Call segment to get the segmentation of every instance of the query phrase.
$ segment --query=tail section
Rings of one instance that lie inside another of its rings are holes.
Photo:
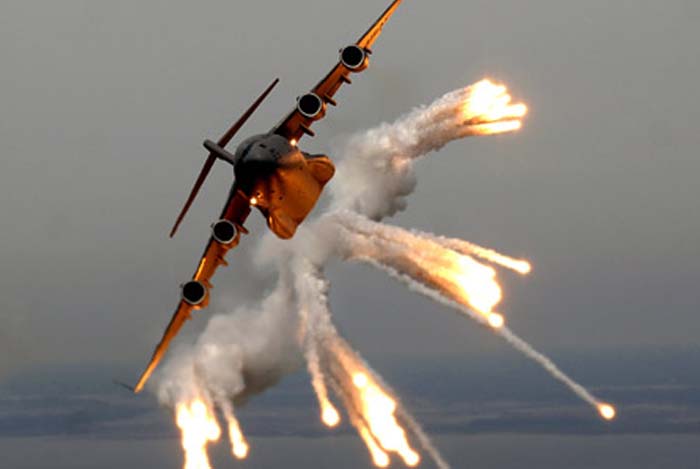
[[[170,233],[170,237],[173,237],[197,195],[207,177],[217,158],[220,157],[225,147],[257,109],[280,80],[276,78],[272,83],[258,98],[251,106],[231,127],[219,140],[215,146],[205,141],[205,146],[210,152],[195,183],[193,188]],[[218,152],[211,151],[214,147],[222,151]]]

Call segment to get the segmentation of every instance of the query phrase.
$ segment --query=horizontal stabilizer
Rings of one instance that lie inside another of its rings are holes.
[[[173,237],[197,195],[207,177],[217,158],[216,154],[210,153],[202,168],[193,188],[170,233],[170,237]],[[230,141],[245,123],[252,115],[280,80],[276,78],[272,83],[258,98],[244,114],[232,126],[219,140],[216,146],[222,150]]]

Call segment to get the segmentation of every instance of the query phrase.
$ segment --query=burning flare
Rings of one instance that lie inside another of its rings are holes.
[[[227,400],[217,398],[213,400],[208,399],[209,393],[205,391],[197,390],[196,395],[205,397],[197,397],[189,401],[183,400],[176,404],[176,422],[181,431],[182,446],[185,453],[184,469],[211,469],[207,451],[207,446],[220,440],[222,432],[216,417],[215,405],[220,411],[227,423],[229,439],[231,443],[232,454],[238,459],[245,459],[249,452],[249,446],[243,434],[239,423],[235,416],[231,403]]]
[[[322,402],[322,420],[324,424],[330,428],[337,426],[340,422],[340,416],[336,408],[327,400]]]
[[[312,385],[318,399],[321,421],[330,428],[339,424],[341,415],[333,403],[337,401],[367,447],[374,465],[387,468],[396,454],[410,467],[420,465],[422,457],[413,447],[419,447],[438,469],[450,469],[423,430],[381,378],[338,333],[332,322],[327,296],[328,282],[323,275],[323,267],[332,254],[366,262],[387,272],[413,290],[466,316],[485,326],[542,367],[594,408],[606,421],[616,418],[616,408],[601,401],[557,367],[551,360],[514,334],[506,325],[504,316],[496,310],[504,295],[494,266],[501,266],[525,275],[532,270],[530,263],[462,240],[405,230],[374,222],[403,210],[415,186],[414,162],[454,140],[475,135],[489,135],[519,130],[528,109],[524,103],[513,103],[506,87],[488,80],[449,93],[426,107],[418,108],[396,121],[356,135],[345,144],[338,171],[344,176],[336,180],[330,212],[312,224],[305,225],[306,235],[264,254],[277,265],[280,273],[278,288],[262,305],[273,312],[288,311],[296,296],[300,329],[297,338],[303,349]],[[205,374],[202,383],[207,387],[185,396],[215,396],[214,402],[204,398],[178,402],[176,406],[176,421],[182,432],[182,445],[185,450],[185,469],[210,469],[206,446],[220,438],[221,432],[215,416],[214,405],[226,419],[232,454],[241,460],[249,454],[249,447],[229,401],[221,398],[241,392],[240,385],[244,381],[240,373],[233,373],[223,387]],[[255,337],[278,331],[288,332],[280,314]],[[247,344],[245,337],[235,340],[226,335],[225,341],[234,340],[258,354],[258,345]],[[254,197],[249,202],[254,206],[263,202]],[[229,325],[231,317],[221,319]]]
[[[415,467],[420,463],[421,457],[410,445],[409,436],[397,418],[399,407],[397,400],[375,374],[353,350],[339,337],[334,335],[328,345],[328,360],[332,363],[329,375],[335,384],[334,388],[346,404],[350,417],[350,422],[355,426],[366,445],[376,466],[387,467],[390,462],[389,453],[394,453],[400,456],[408,467]]]
[[[488,317],[488,321],[490,326],[495,329],[500,329],[504,327],[505,323],[505,319],[502,314],[496,313],[491,313]]]
[[[232,417],[228,419],[229,438],[231,443],[232,453],[237,459],[244,459],[248,456],[249,450],[249,446],[241,430],[239,423],[235,417]]]
[[[487,325],[515,348],[538,363],[556,379],[562,382],[578,396],[591,405],[608,421],[615,417],[615,409],[608,404],[603,404],[585,388],[563,372],[547,357],[536,350],[506,327],[505,318],[493,310],[502,300],[502,292],[494,269],[446,247],[436,236],[417,233],[371,221],[365,218],[349,212],[334,214],[334,219],[346,232],[344,239],[347,244],[347,257],[367,262],[386,271],[420,293],[452,308],[482,324]]]
[[[600,403],[598,407],[599,412],[602,418],[609,421],[614,420],[616,416],[616,409],[612,405],[604,403]]]
[[[464,103],[462,110],[462,115],[465,125],[474,126],[474,134],[479,135],[488,135],[516,131],[522,127],[522,119],[528,112],[527,106],[522,103],[511,104],[512,99],[505,85],[496,84],[486,79],[473,85],[470,89],[471,93],[469,97]]]
[[[359,422],[356,424],[358,427],[358,432],[368,449],[372,458],[373,462],[376,467],[384,468],[390,466],[390,459],[386,452],[382,449],[376,441],[367,427],[363,422]]]
[[[301,259],[292,264],[302,320],[302,337],[311,381],[321,408],[322,419],[326,425],[335,424],[339,418],[338,412],[328,399],[328,389],[332,390],[344,405],[350,422],[355,428],[368,449],[374,465],[378,467],[387,467],[392,462],[388,453],[395,453],[402,457],[407,465],[414,466],[420,463],[421,457],[410,445],[409,440],[414,437],[439,469],[449,469],[449,465],[444,461],[420,426],[402,406],[392,392],[362,358],[338,334],[332,322],[327,297],[328,283],[319,269],[307,259]]]
[[[522,259],[517,259],[500,253],[492,249],[479,246],[470,242],[459,239],[448,238],[431,235],[427,233],[420,233],[421,237],[429,238],[447,248],[458,252],[462,254],[477,257],[490,263],[506,268],[524,275],[531,273],[532,267],[529,261]]]
[[[493,308],[502,300],[502,290],[496,279],[496,271],[492,268],[482,264],[468,256],[459,256],[456,260],[452,271],[445,271],[446,277],[450,280],[457,283],[461,289],[464,301],[488,319],[491,323],[491,316],[496,317],[500,315],[492,315]]]
[[[494,313],[494,309],[501,301],[503,296],[502,289],[498,281],[495,269],[478,261],[471,256],[462,254],[442,245],[438,238],[374,222],[350,212],[342,212],[334,215],[334,220],[340,223],[342,227],[352,233],[349,258],[364,258],[390,266],[397,271],[415,278],[426,285],[443,292],[451,298],[479,313],[484,322],[495,328],[502,327],[505,321],[502,315]]]
[[[207,444],[218,441],[221,435],[221,430],[210,406],[202,399],[197,398],[188,403],[179,403],[176,408],[176,422],[181,431],[182,437],[181,443],[185,453],[184,469],[211,469],[207,451]]]
[[[399,425],[394,414],[397,408],[396,402],[363,372],[358,372],[353,375],[353,383],[359,395],[359,399],[362,404],[362,414],[368,423],[371,433],[378,441],[382,448],[387,451],[398,453],[409,467],[415,467],[420,461],[420,456],[410,446],[407,439],[405,430]]]

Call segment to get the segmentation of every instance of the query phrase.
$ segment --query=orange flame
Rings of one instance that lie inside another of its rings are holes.
[[[228,425],[229,439],[231,444],[232,454],[238,459],[245,459],[249,453],[249,446],[243,434],[238,420],[231,414],[226,417]]]
[[[496,313],[490,313],[488,317],[488,321],[490,326],[495,329],[500,329],[504,327],[505,323],[505,319],[502,314]]]
[[[185,454],[184,469],[211,469],[207,451],[207,444],[218,441],[221,435],[221,430],[212,409],[201,398],[197,398],[188,403],[179,403],[176,408],[176,422],[181,431],[182,436],[181,441]]]
[[[405,430],[399,425],[394,414],[397,408],[396,402],[387,394],[366,374],[362,372],[355,372],[352,377],[353,383],[359,394],[359,399],[361,403],[361,412],[368,424],[371,432],[385,451],[398,453],[409,467],[415,467],[421,461],[418,453],[412,449],[408,442]],[[381,467],[385,467],[380,464],[376,464]]]
[[[339,413],[328,397],[328,393],[323,374],[320,367],[317,352],[313,352],[309,358],[308,366],[312,379],[312,386],[317,397],[321,411],[321,420],[327,427],[332,428],[338,425],[341,419]]]
[[[614,420],[616,416],[617,412],[614,406],[609,404],[603,403],[598,405],[598,410],[602,418],[609,421]]]
[[[369,451],[373,461],[376,467],[384,468],[389,466],[390,462],[389,456],[387,454],[377,443],[365,424],[360,424],[359,431],[360,436],[365,443]]]
[[[461,297],[472,307],[488,319],[493,311],[493,309],[502,299],[502,290],[496,279],[496,271],[492,268],[481,263],[468,256],[458,256],[451,272],[451,280],[457,283],[461,290]]]
[[[330,428],[337,426],[340,422],[340,416],[336,408],[327,400],[328,399],[321,401],[322,410],[321,415],[323,423]]]
[[[522,127],[522,119],[528,112],[527,106],[523,103],[511,103],[512,99],[506,87],[486,79],[473,85],[470,89],[470,95],[465,101],[462,110],[462,117],[466,125],[473,126],[472,132],[479,135],[488,135],[516,131]]]
[[[508,120],[510,121],[503,121],[491,123],[478,124],[473,127],[473,133],[477,135],[491,135],[519,131],[522,127],[522,121]]]
[[[462,240],[453,239],[451,240],[442,240],[441,244],[449,248],[466,255],[473,255],[489,262],[517,272],[523,275],[529,274],[532,270],[532,266],[529,261],[522,259],[517,259],[500,253],[492,249],[482,247]]]

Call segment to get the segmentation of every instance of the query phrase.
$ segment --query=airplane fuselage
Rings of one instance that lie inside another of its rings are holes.
[[[311,155],[302,151],[282,136],[272,133],[253,136],[243,141],[233,155],[227,154],[224,159],[233,165],[235,178],[235,187],[246,195],[252,206],[257,207],[265,217],[271,230],[280,238],[287,239],[293,236],[297,227],[307,216],[315,205],[326,183],[333,177],[335,169],[330,159],[324,155]]]
[[[240,144],[233,155],[225,149],[280,80],[276,78],[268,87],[216,142],[209,140],[204,142],[208,155],[189,195],[170,233],[173,237],[217,159],[231,163],[235,177],[229,196],[218,220],[211,227],[211,236],[191,281],[182,285],[180,302],[133,392],[140,392],[164,355],[170,343],[190,317],[192,311],[206,307],[211,287],[210,280],[219,266],[226,265],[225,254],[238,245],[241,233],[248,233],[243,225],[254,205],[263,214],[271,231],[283,239],[291,238],[316,204],[325,185],[334,175],[335,167],[326,155],[310,155],[296,147],[302,137],[315,135],[311,125],[325,116],[327,106],[337,106],[334,96],[343,85],[352,83],[350,75],[364,71],[368,66],[373,44],[402,0],[393,0],[387,9],[357,41],[341,49],[338,61],[323,79],[309,91],[299,97],[293,110],[267,133],[250,137]]]

